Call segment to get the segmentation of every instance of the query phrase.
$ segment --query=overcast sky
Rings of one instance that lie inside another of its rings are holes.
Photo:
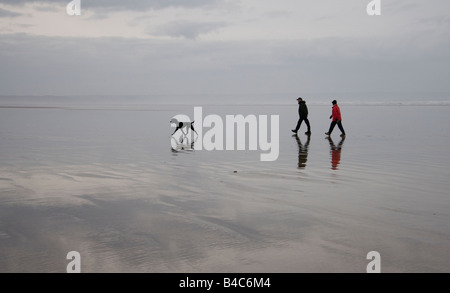
[[[382,16],[368,16],[365,9],[371,0],[172,0],[81,0],[81,16],[68,16],[65,9],[70,0],[37,1],[13,0],[0,0],[0,95],[192,95],[268,95],[282,99],[294,95],[316,95],[323,93],[367,97],[383,93],[398,95],[416,94],[427,99],[433,92],[447,97],[450,90],[450,0],[381,0]]]

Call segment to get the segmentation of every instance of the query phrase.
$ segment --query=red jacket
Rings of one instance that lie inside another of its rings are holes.
[[[333,106],[332,111],[332,120],[335,121],[342,121],[340,109],[338,105],[337,104]]]

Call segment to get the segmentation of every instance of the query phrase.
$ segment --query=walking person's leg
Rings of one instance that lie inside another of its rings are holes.
[[[300,128],[303,121],[303,119],[301,118],[299,118],[297,125],[294,131],[293,129],[292,132],[297,133]]]
[[[311,134],[311,129],[309,120],[308,120],[306,117],[305,122],[307,126],[307,132],[304,134]]]
[[[325,134],[327,135],[331,135],[332,132],[337,123],[336,121],[332,121],[330,125],[329,131]]]
[[[345,132],[344,128],[343,128],[341,120],[340,122],[339,120],[337,124],[342,134],[341,135],[345,136],[346,135]]]

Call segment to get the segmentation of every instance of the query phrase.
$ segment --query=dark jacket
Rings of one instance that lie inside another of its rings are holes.
[[[301,101],[300,103],[299,101],[299,106],[298,113],[299,111],[299,116],[303,118],[307,118],[308,114],[308,109],[306,105],[305,101]]]

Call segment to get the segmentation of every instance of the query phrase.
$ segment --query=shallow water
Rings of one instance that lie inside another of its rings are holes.
[[[212,151],[186,150],[172,151],[169,120],[178,113],[193,116],[195,106],[118,104],[47,104],[40,108],[5,104],[0,109],[0,272],[66,272],[68,251],[80,251],[82,272],[274,272],[366,272],[368,251],[378,251],[382,259],[382,272],[449,272],[450,248],[449,154],[450,134],[446,129],[450,106],[341,106],[347,137],[342,141],[337,126],[329,141],[324,134],[328,129],[331,107],[322,105],[309,106],[313,134],[308,141],[303,124],[298,139],[290,133],[297,120],[297,106],[203,106],[203,114],[234,115],[280,115],[280,156],[276,162],[260,162],[260,151]]]

